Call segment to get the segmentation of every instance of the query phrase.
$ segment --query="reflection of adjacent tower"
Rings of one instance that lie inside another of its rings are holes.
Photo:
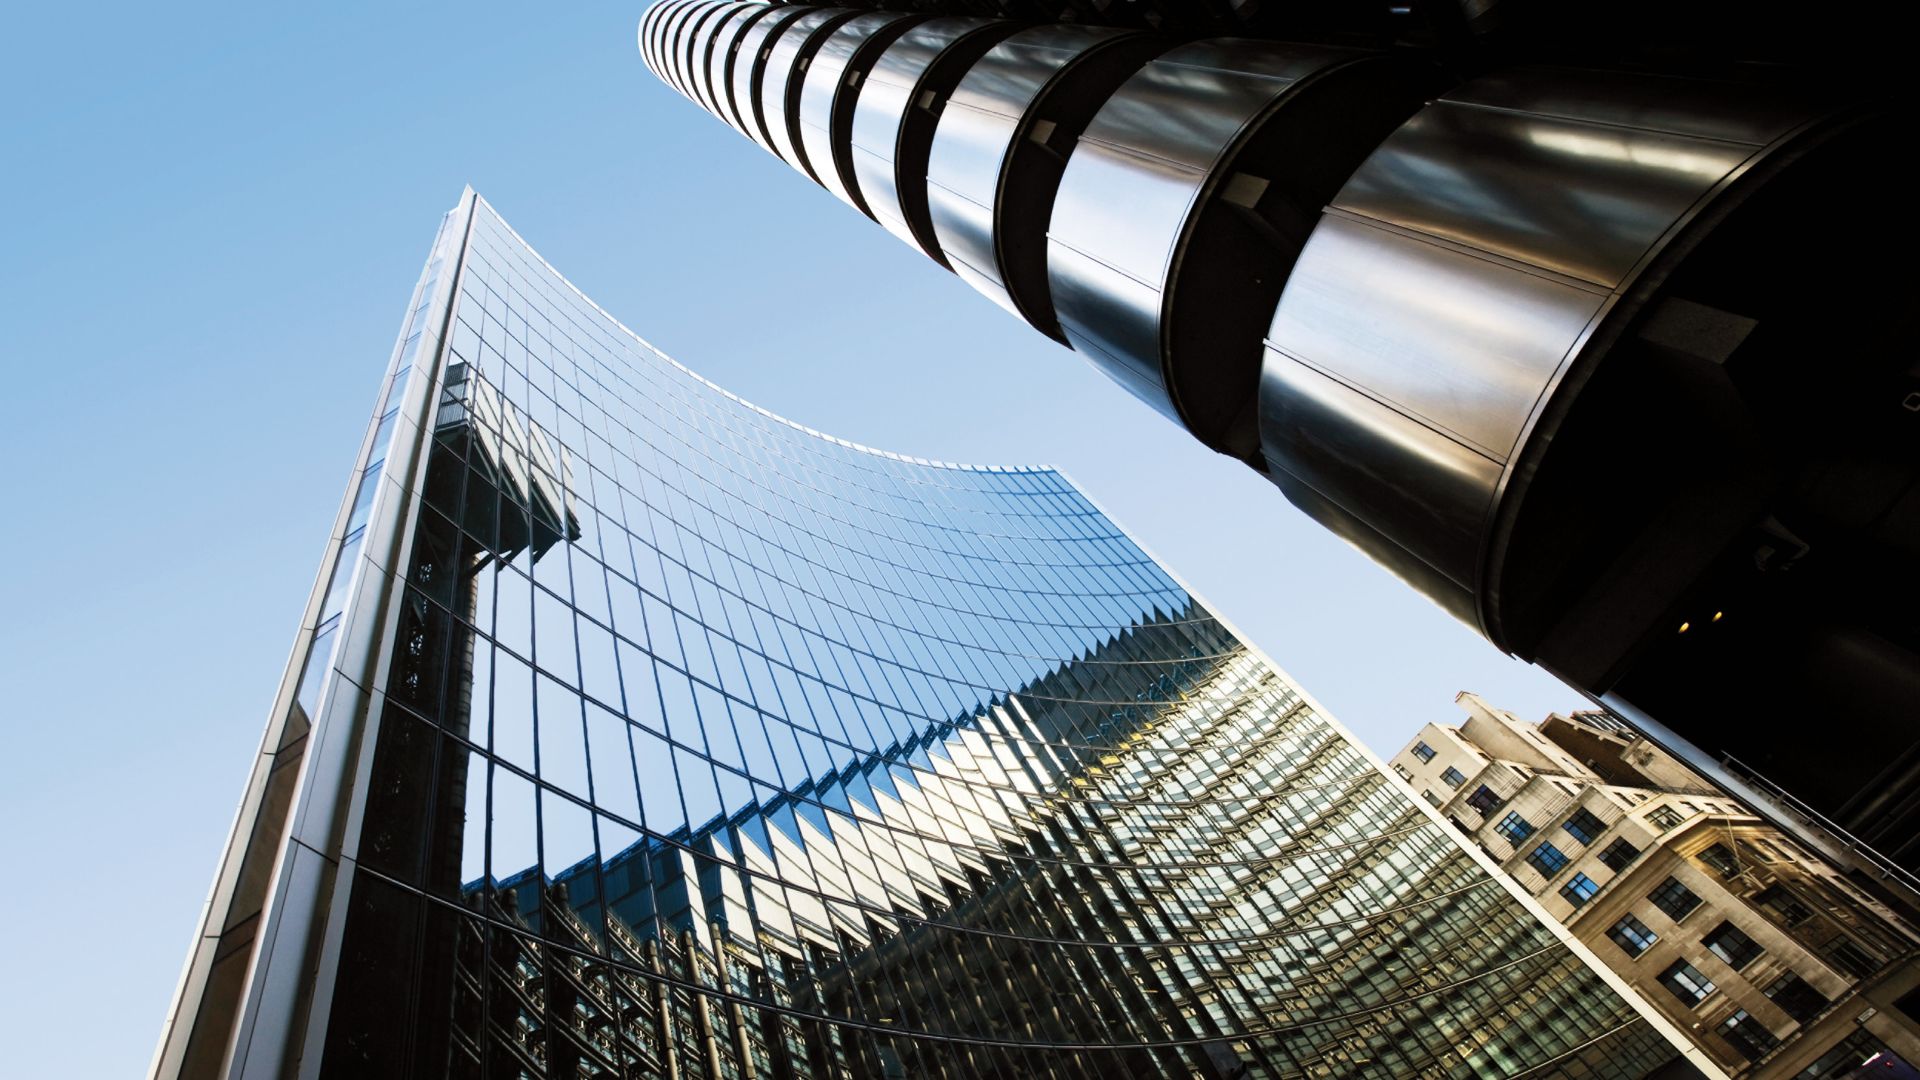
[[[465,364],[452,364],[442,383],[425,480],[438,505],[460,508],[452,515],[426,510],[418,518],[406,580],[415,587],[401,603],[391,658],[390,698],[438,724],[448,736],[429,779],[422,767],[435,756],[431,732],[407,722],[384,728],[375,753],[375,770],[388,781],[370,790],[366,844],[371,858],[405,858],[406,834],[428,816],[424,883],[439,896],[459,893],[465,822],[458,815],[430,811],[429,794],[443,807],[465,806],[471,761],[461,744],[487,739],[471,730],[478,573],[494,561],[509,562],[523,555],[536,563],[556,545],[579,538],[580,528],[568,493],[571,479],[567,456],[540,427],[503,401],[495,388]],[[480,1005],[468,1000],[470,976],[459,965],[473,951],[472,940],[425,952],[418,977],[423,1000],[457,1002],[451,1009],[422,1009],[418,1015],[418,1040],[437,1060],[461,1053],[457,1018]],[[545,979],[555,1008],[564,1008],[570,982],[563,966]],[[564,1039],[540,1048],[542,1062],[568,1061]]]
[[[929,0],[909,14],[731,0],[663,0],[641,18],[639,50],[659,78],[1046,335],[1063,343],[1205,444],[1265,474],[1296,505],[1504,649],[1553,672],[1713,766],[1727,753],[1902,861],[1920,861],[1920,745],[1908,720],[1920,710],[1920,435],[1920,383],[1898,314],[1905,302],[1868,231],[1832,228],[1830,206],[1885,200],[1898,133],[1792,24],[1743,9],[1711,64],[1657,71],[1697,47],[1674,16],[1612,12],[1589,27],[1571,4],[1362,5],[1071,5],[1073,24],[1030,26],[1015,19],[1066,8]],[[1751,718],[1816,713],[1833,736],[1810,749]]]

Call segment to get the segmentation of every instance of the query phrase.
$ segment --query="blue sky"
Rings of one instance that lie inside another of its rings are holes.
[[[0,190],[9,214],[0,248],[0,409],[11,496],[0,552],[0,850],[13,882],[0,901],[0,971],[34,974],[0,981],[0,1037],[12,1076],[129,1076],[145,1069],[400,318],[440,215],[470,183],[583,291],[665,351],[746,398],[805,424],[865,444],[948,461],[1055,463],[1373,747],[1390,754],[1423,722],[1455,719],[1452,694],[1466,688],[1530,717],[1580,704],[1576,693],[1501,654],[1297,513],[1258,475],[1204,449],[1065,350],[1048,342],[648,75],[633,44],[641,3],[30,6],[11,12],[0,50]]]

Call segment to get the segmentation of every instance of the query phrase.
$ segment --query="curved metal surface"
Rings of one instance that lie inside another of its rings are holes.
[[[1742,88],[1679,80],[1537,70],[1505,73],[1468,84],[1422,110],[1382,144],[1332,202],[1295,265],[1266,336],[1260,391],[1261,452],[1277,484],[1302,486],[1375,534],[1355,543],[1388,564],[1416,563],[1447,584],[1415,583],[1494,639],[1485,603],[1490,531],[1518,455],[1553,391],[1624,296],[1682,225],[1766,149],[1809,119],[1808,113]]]
[[[649,7],[642,17],[639,29],[639,43],[643,59],[649,69],[659,80],[673,86],[661,61],[660,44],[661,31],[665,20],[689,0],[662,0]]]
[[[712,31],[724,17],[738,6],[730,0],[721,0],[695,14],[683,27],[679,62],[692,99],[710,112],[715,110],[709,95],[705,77],[704,52]]]
[[[691,0],[679,6],[663,21],[659,49],[661,63],[670,84],[685,97],[692,98],[685,79],[685,73],[679,61],[679,44],[683,28],[688,20],[716,0]]]
[[[772,152],[803,173],[811,176],[798,143],[797,114],[801,87],[814,53],[835,27],[855,16],[858,12],[842,8],[813,9],[787,26],[772,42],[756,89]]]
[[[785,15],[781,8],[768,5],[749,8],[746,17],[730,20],[716,38],[709,77],[714,86],[717,115],[740,133],[746,134],[749,113],[741,108],[748,103],[736,96],[735,77],[742,48],[749,31],[768,18]],[[747,66],[749,71],[754,53],[747,51]]]
[[[1054,307],[1070,344],[1143,400],[1178,421],[1213,448],[1247,458],[1258,454],[1252,404],[1257,393],[1261,325],[1318,210],[1360,160],[1430,92],[1434,77],[1426,68],[1355,50],[1241,41],[1204,41],[1180,47],[1149,63],[1117,91],[1080,137],[1061,179],[1048,235],[1048,269]]]
[[[854,184],[851,160],[851,128],[854,109],[864,79],[872,64],[892,41],[920,20],[919,16],[890,13],[871,13],[857,17],[839,26],[819,45],[802,83],[798,109],[800,143],[809,175],[843,201],[872,217]]]
[[[1015,26],[1002,21],[967,18],[938,18],[914,26],[887,48],[875,62],[859,92],[852,123],[852,157],[857,188],[873,217],[891,232],[945,266],[927,211],[926,164],[934,129],[948,94],[972,61]]]
[[[739,30],[769,9],[764,6],[735,4],[708,27],[697,53],[697,78],[704,88],[709,111],[722,120],[730,122],[731,105],[728,99],[728,88],[724,78],[725,63]]]
[[[775,9],[767,16],[746,27],[737,40],[730,62],[729,86],[738,129],[763,147],[772,150],[758,89],[772,43],[787,25],[809,14],[813,9],[795,6]]]
[[[940,249],[954,272],[995,303],[1063,342],[1047,289],[1045,232],[1066,152],[1111,90],[1151,55],[1167,47],[1161,40],[1110,28],[1056,25],[1020,31],[993,47],[972,66],[951,95],[936,130],[927,162],[929,214]]]

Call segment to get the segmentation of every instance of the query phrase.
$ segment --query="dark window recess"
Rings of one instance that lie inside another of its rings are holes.
[[[1569,858],[1553,844],[1544,842],[1532,850],[1525,860],[1543,875],[1550,879],[1568,864]]]
[[[1895,1008],[1912,1020],[1920,1022],[1920,987],[1897,999],[1893,1004]]]
[[[1683,819],[1677,811],[1668,806],[1660,806],[1649,812],[1646,819],[1650,825],[1663,832],[1671,829],[1680,824]]]
[[[1697,1005],[1715,990],[1714,984],[1690,964],[1683,960],[1674,962],[1658,977],[1658,981],[1684,1004],[1691,1008]]]
[[[1449,787],[1457,789],[1463,785],[1466,779],[1465,775],[1455,767],[1449,766],[1443,773],[1441,778]]]
[[[1486,785],[1482,783],[1466,801],[1469,806],[1484,817],[1492,813],[1505,801]]]
[[[1517,844],[1525,840],[1535,831],[1533,825],[1516,812],[1509,812],[1496,826],[1496,833],[1511,842]]]
[[[1583,873],[1576,873],[1558,892],[1577,909],[1593,898],[1599,890],[1599,885]]]
[[[1719,873],[1723,877],[1733,877],[1741,871],[1735,854],[1725,844],[1715,843],[1698,853],[1697,857],[1700,862]]]
[[[1793,928],[1813,917],[1813,911],[1783,886],[1776,884],[1769,886],[1753,897],[1755,902],[1771,910],[1784,927]]]
[[[1423,763],[1431,761],[1435,754],[1435,750],[1423,741],[1417,742],[1412,751],[1415,757],[1419,759]]]
[[[1633,915],[1627,915],[1609,929],[1608,936],[1630,957],[1637,958],[1658,941],[1658,935]]]
[[[1702,939],[1702,943],[1717,957],[1737,971],[1743,969],[1766,951],[1747,935],[1729,922],[1723,921]]]
[[[1881,965],[1878,959],[1851,938],[1839,936],[1827,945],[1826,954],[1840,969],[1858,978],[1868,978],[1877,972]]]
[[[1829,1005],[1829,1000],[1817,990],[1796,974],[1788,972],[1777,979],[1764,990],[1766,996],[1791,1018],[1804,1023],[1812,1020]]]
[[[1673,877],[1669,877],[1648,896],[1649,901],[1674,920],[1679,921],[1699,906],[1701,902],[1699,897]]]
[[[1641,854],[1639,849],[1625,839],[1617,839],[1609,845],[1597,856],[1601,863],[1617,873],[1622,872]]]
[[[1583,846],[1592,844],[1606,829],[1606,824],[1584,807],[1576,810],[1563,825],[1563,829]]]
[[[1795,1075],[1793,1080],[1843,1080],[1858,1075],[1855,1070],[1882,1055],[1890,1061],[1898,1061],[1884,1043],[1865,1030],[1856,1030],[1847,1039],[1831,1048],[1803,1070]]]
[[[1749,1062],[1757,1061],[1779,1045],[1779,1040],[1773,1033],[1743,1010],[1736,1011],[1718,1027],[1718,1034],[1737,1052]]]

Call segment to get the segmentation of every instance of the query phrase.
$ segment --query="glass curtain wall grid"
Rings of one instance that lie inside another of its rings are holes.
[[[1677,1057],[1677,1035],[1633,1005],[1439,820],[1051,468],[955,466],[873,451],[794,425],[731,396],[655,351],[569,285],[471,193],[444,223],[403,338],[154,1070],[156,1077],[1067,1077],[1498,1076],[1637,1077]]]
[[[1224,454],[1259,470],[1299,507],[1511,654],[1544,665],[1755,801],[1747,780],[1718,766],[1727,753],[1889,856],[1920,868],[1920,741],[1908,719],[1920,711],[1920,575],[1920,369],[1910,365],[1897,275],[1883,274],[1875,230],[1833,228],[1831,206],[1891,204],[1900,136],[1887,87],[1785,54],[1711,69],[1661,70],[1690,39],[1611,57],[1601,23],[1653,39],[1685,30],[1672,14],[1618,9],[1546,41],[1527,38],[1578,5],[1539,4],[1498,43],[1463,16],[1450,45],[1395,30],[1384,6],[1260,4],[1074,4],[1070,22],[1018,22],[1066,5],[920,0],[908,12],[745,0],[659,0],[641,17],[640,52],[661,79]],[[1780,711],[1829,715],[1837,735],[1811,751],[1733,718]],[[1417,21],[1450,5],[1388,5]],[[1736,51],[1758,40],[1714,31]]]

